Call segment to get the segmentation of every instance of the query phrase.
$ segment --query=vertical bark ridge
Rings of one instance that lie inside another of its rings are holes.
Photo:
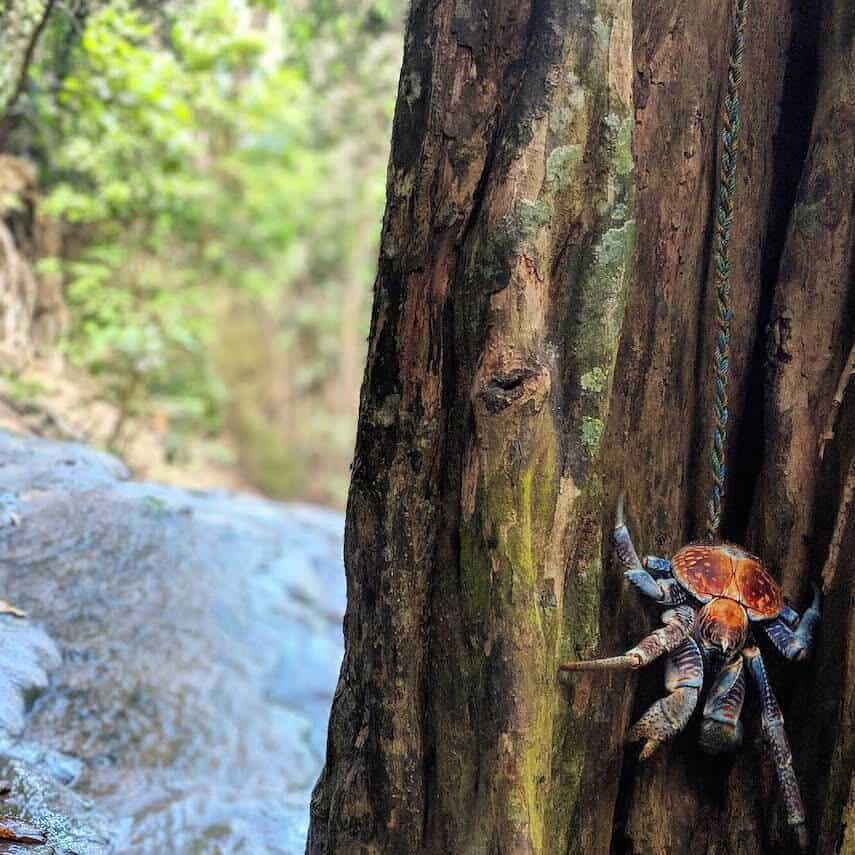
[[[767,344],[766,331],[770,323],[773,301],[792,208],[795,203],[803,163],[807,154],[816,104],[818,71],[817,54],[821,18],[812,4],[800,3],[794,6],[794,18],[786,57],[777,57],[785,66],[783,86],[779,107],[781,118],[775,133],[769,186],[770,204],[762,254],[759,302],[754,324],[754,348],[751,355],[745,394],[745,413],[736,446],[732,451],[732,479],[742,487],[732,498],[726,510],[726,528],[729,538],[744,543],[762,463],[765,429],[762,415],[767,373]]]
[[[631,86],[629,1],[611,0],[570,8],[556,0],[525,4],[494,2],[484,8],[442,1],[414,5],[408,28],[389,175],[389,193],[348,512],[346,556],[349,590],[345,660],[332,714],[327,762],[313,799],[309,852],[548,851],[550,836],[567,836],[567,811],[552,811],[553,720],[567,715],[554,675],[562,627],[566,545],[572,528],[595,535],[583,573],[591,606],[578,618],[595,635],[599,550],[595,470],[633,237],[629,102]]]
[[[425,824],[425,736],[427,623],[429,615],[429,591],[442,508],[435,484],[441,482],[446,444],[442,381],[446,345],[442,337],[449,272],[455,262],[455,242],[467,220],[506,81],[508,63],[527,28],[528,6],[498,0],[484,21],[448,3],[414,3],[411,11],[395,121],[387,206],[348,510],[345,550],[350,602],[345,620],[346,652],[332,713],[326,766],[314,794],[308,852],[420,851]],[[499,21],[506,30],[508,53],[502,56],[490,49]]]
[[[456,280],[454,313],[460,363],[458,386],[463,393],[453,420],[473,426],[461,445],[463,463],[459,528],[460,589],[436,588],[442,606],[459,599],[461,612],[447,621],[467,642],[456,656],[440,660],[433,716],[442,740],[437,746],[440,768],[454,768],[452,792],[438,791],[437,823],[463,851],[494,851],[502,840],[515,851],[550,851],[552,836],[566,834],[566,818],[544,810],[552,790],[553,718],[560,709],[554,679],[562,602],[566,536],[599,443],[599,419],[613,359],[632,234],[628,107],[629,65],[608,65],[618,39],[628,48],[628,3],[603,4],[578,46],[564,37],[576,12],[559,3],[542,3],[536,8],[522,77],[498,137],[488,188],[463,248],[465,263]],[[461,674],[444,670],[470,660],[474,682],[458,705],[471,710],[472,730],[460,728],[458,706],[449,703]],[[580,300],[594,305],[585,328],[572,326],[583,313]],[[479,816],[481,824],[459,832],[460,817]],[[600,217],[591,215],[591,202],[602,197]],[[574,358],[578,363],[573,372],[558,372]],[[567,233],[576,236],[579,244],[568,251]],[[565,391],[572,384],[577,403]],[[449,780],[438,770],[437,781]]]

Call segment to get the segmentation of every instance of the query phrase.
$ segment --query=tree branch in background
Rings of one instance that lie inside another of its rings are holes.
[[[6,3],[0,16],[0,139],[8,127],[8,117],[10,109],[20,95],[26,83],[28,71],[39,38],[51,14],[55,0],[14,0]]]

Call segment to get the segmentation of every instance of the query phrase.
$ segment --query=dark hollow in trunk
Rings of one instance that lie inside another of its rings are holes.
[[[702,533],[712,412],[711,358],[714,315],[710,252],[720,109],[731,20],[731,4],[664,0],[493,0],[483,3],[415,0],[408,24],[388,180],[388,197],[348,511],[346,651],[332,712],[326,766],[315,790],[307,853],[327,853],[769,853],[794,851],[771,767],[761,748],[756,706],[746,705],[747,744],[737,756],[714,762],[698,751],[693,727],[644,765],[623,742],[629,721],[663,691],[661,666],[635,676],[580,674],[564,689],[555,676],[559,660],[622,652],[657,623],[657,614],[627,589],[610,555],[608,533],[618,491],[626,490],[635,540],[643,551],[666,555]],[[822,459],[817,453],[852,340],[854,11],[849,0],[753,0],[746,35],[743,138],[731,255],[734,317],[731,370],[730,478],[723,533],[764,557],[796,607],[804,607],[811,580],[825,588],[825,614],[813,663],[772,667],[809,813],[812,852],[855,852],[855,636],[851,560],[855,545],[855,390],[846,397]]]

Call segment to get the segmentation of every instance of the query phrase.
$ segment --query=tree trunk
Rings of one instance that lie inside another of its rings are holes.
[[[662,691],[660,667],[635,676],[580,674],[563,690],[555,676],[560,660],[621,652],[657,624],[657,614],[627,591],[607,540],[617,495],[626,489],[634,537],[642,550],[666,555],[702,533],[712,408],[713,293],[710,254],[720,106],[732,17],[728,1],[698,6],[687,0],[493,0],[416,2],[411,9],[394,131],[388,197],[348,511],[345,553],[348,582],[345,656],[332,712],[326,765],[314,795],[307,853],[765,853],[794,851],[771,768],[761,748],[756,707],[746,705],[747,746],[733,759],[712,761],[696,749],[693,727],[645,765],[623,744],[627,724]],[[812,665],[773,668],[809,813],[813,852],[834,853],[855,846],[855,739],[855,636],[849,556],[855,548],[855,404],[847,396],[821,462],[818,450],[852,338],[853,15],[849,0],[807,4],[754,0],[746,33],[743,147],[731,244],[734,319],[731,366],[730,474],[723,534],[764,555],[798,608],[812,580],[823,581],[827,607]]]

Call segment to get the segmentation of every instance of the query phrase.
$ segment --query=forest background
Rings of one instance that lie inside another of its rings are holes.
[[[343,506],[347,485],[382,211],[392,112],[401,52],[403,0],[307,0],[287,4],[241,0],[185,0],[101,3],[69,1],[37,4],[39,36],[18,75],[4,82],[7,107],[0,131],[0,282],[4,310],[0,325],[0,425],[92,442],[121,455],[138,476],[199,487],[225,486]]]

